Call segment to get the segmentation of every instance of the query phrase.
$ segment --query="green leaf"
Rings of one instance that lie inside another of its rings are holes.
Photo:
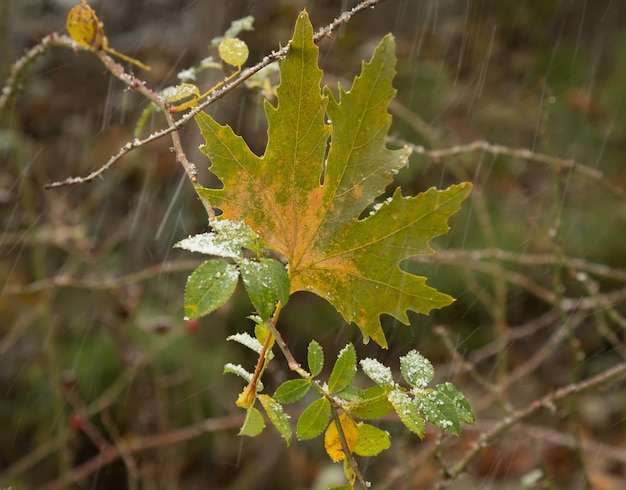
[[[274,399],[278,402],[284,404],[294,403],[306,395],[311,387],[311,383],[307,380],[303,379],[296,379],[292,380],[289,380],[281,384],[276,390],[274,394]]]
[[[448,231],[447,221],[470,192],[471,183],[458,184],[441,191],[431,189],[414,197],[404,197],[398,188],[389,200],[374,209],[372,215],[362,219],[358,218],[392,182],[394,174],[407,165],[410,149],[389,150],[385,141],[391,122],[387,107],[395,93],[391,83],[395,72],[394,40],[390,34],[379,43],[370,62],[363,65],[361,75],[354,80],[350,91],[339,88],[339,100],[335,100],[329,90],[320,91],[322,72],[317,66],[318,48],[313,42],[313,29],[306,13],[299,14],[287,57],[280,62],[280,85],[277,90],[278,106],[266,103],[265,110],[268,121],[268,145],[262,157],[255,155],[241,137],[235,135],[230,127],[220,125],[208,114],[198,113],[196,120],[206,141],[201,149],[212,161],[211,171],[223,182],[223,188],[197,188],[198,194],[222,210],[225,218],[244,221],[259,234],[268,247],[282,254],[288,260],[291,292],[310,291],[328,300],[347,321],[356,323],[366,341],[371,337],[384,348],[388,345],[380,323],[380,315],[389,314],[404,324],[409,324],[408,310],[424,313],[450,304],[454,299],[426,285],[426,279],[401,270],[399,264],[410,257],[432,253],[429,240]]]
[[[416,394],[416,401],[420,409],[427,421],[445,431],[456,435],[460,435],[460,419],[459,414],[453,401],[442,392],[435,389],[436,390],[426,390],[422,393]]]
[[[258,235],[246,224],[241,221],[233,221],[225,219],[215,218],[210,221],[212,232],[191,236],[178,242],[174,247],[181,248],[194,252],[239,260],[243,258],[242,247],[255,252],[260,256],[263,252],[263,246]]]
[[[289,298],[289,278],[286,270],[283,264],[276,260],[263,258],[258,261],[246,260],[245,258],[240,265],[240,271],[244,285],[252,303],[262,320],[267,320],[273,313],[276,307],[276,304],[279,300],[283,305],[286,304]]]
[[[408,395],[399,389],[390,391],[387,398],[393,406],[403,424],[411,431],[423,439],[425,434],[425,424],[424,417],[420,411],[415,401]]]
[[[257,396],[272,423],[276,428],[285,441],[287,446],[291,444],[292,430],[289,422],[288,417],[284,412],[281,404],[268,395],[262,394],[258,394]]]
[[[346,388],[351,383],[355,376],[356,372],[356,353],[353,345],[350,343],[345,346],[339,353],[328,382],[328,389],[332,392],[338,392]]]
[[[324,364],[324,357],[323,350],[320,344],[316,341],[312,340],[308,346],[307,357],[308,364],[310,373],[313,377],[318,376],[321,372],[323,368]]]
[[[434,369],[429,360],[424,357],[418,352],[414,350],[410,350],[405,356],[400,357],[400,367],[403,378],[414,388],[425,388],[432,380],[434,376]]]
[[[375,456],[390,447],[391,443],[389,433],[369,424],[362,423],[357,426],[358,439],[354,451],[358,455],[366,457]]]
[[[234,292],[239,277],[239,273],[234,265],[218,260],[209,260],[193,271],[187,280],[187,285],[185,288],[185,316],[190,319],[198,318],[214,311],[227,302]]]
[[[364,373],[377,384],[382,387],[391,387],[394,385],[393,376],[390,368],[389,368],[375,359],[365,358],[360,361],[361,367]]]
[[[320,398],[309,405],[302,413],[297,423],[297,429],[296,434],[299,440],[305,440],[317,437],[327,428],[329,420],[331,416],[331,411],[330,402],[325,398]]]
[[[212,260],[206,262],[198,267],[189,277],[186,285],[185,294],[185,314],[188,319],[199,318],[212,312],[224,304],[232,295],[236,286],[239,274],[235,266],[218,260]]]
[[[449,382],[445,382],[436,386],[435,389],[438,392],[443,394],[452,401],[457,410],[460,420],[468,424],[475,424],[475,417],[472,408],[464,395],[460,392]]]
[[[259,410],[252,406],[247,411],[246,417],[238,435],[243,436],[254,437],[260,434],[263,430],[265,426],[264,418],[263,417]]]
[[[393,410],[393,407],[388,400],[386,390],[379,386],[374,386],[364,391],[360,399],[358,400],[351,401],[350,409],[350,413],[362,419],[369,420],[379,419]]]

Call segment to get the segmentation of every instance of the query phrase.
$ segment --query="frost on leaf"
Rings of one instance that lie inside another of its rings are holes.
[[[360,360],[361,367],[364,373],[378,385],[381,386],[392,386],[394,383],[391,369],[374,359],[368,358]]]
[[[223,372],[224,374],[229,373],[237,375],[241,377],[249,383],[252,378],[252,374],[246,370],[241,365],[237,364],[230,363],[226,363]],[[259,380],[257,383],[257,392],[263,391],[264,388],[262,382]]]
[[[201,150],[211,159],[211,171],[223,182],[223,189],[199,188],[196,192],[222,211],[225,218],[245,222],[258,233],[267,246],[283,255],[289,263],[290,292],[311,291],[329,301],[349,323],[354,322],[360,329],[366,342],[370,337],[385,348],[387,343],[380,321],[381,314],[389,314],[404,324],[409,324],[408,310],[424,313],[451,304],[452,298],[426,285],[426,279],[401,270],[399,264],[409,257],[432,253],[429,240],[448,231],[447,220],[458,208],[470,191],[470,183],[455,185],[441,191],[432,188],[414,197],[404,197],[399,189],[370,216],[359,220],[361,213],[383,194],[398,170],[406,166],[410,149],[390,150],[384,142],[392,121],[387,106],[395,94],[392,84],[395,68],[394,39],[390,34],[382,40],[369,63],[364,63],[349,92],[339,86],[339,99],[335,99],[328,88],[320,90],[322,71],[317,67],[318,49],[313,42],[313,29],[305,11],[299,15],[287,57],[280,64],[280,84],[277,90],[277,107],[266,101],[265,110],[268,121],[268,144],[263,156],[254,155],[242,138],[203,112],[195,118],[206,141]]]
[[[414,350],[412,350],[400,358],[401,373],[404,379],[414,388],[425,388],[432,380],[434,376],[434,369],[429,360],[424,357],[418,352]]]
[[[243,222],[232,221],[225,219],[216,219],[211,221],[212,232],[195,235],[182,240],[175,244],[175,248],[182,248],[193,252],[197,252],[209,255],[235,259],[239,259],[243,258],[242,247],[256,252],[262,248],[258,235],[247,225]]]
[[[262,346],[258,339],[253,337],[247,333],[239,333],[228,336],[226,340],[237,342],[247,347],[258,354],[261,354],[262,350]],[[274,356],[270,349],[267,354],[269,359],[272,359]]]

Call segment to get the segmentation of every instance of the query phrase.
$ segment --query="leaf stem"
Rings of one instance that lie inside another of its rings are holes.
[[[342,449],[348,464],[355,474],[356,478],[364,489],[369,488],[367,483],[362,474],[355,459],[353,454],[350,450],[347,441],[343,428],[339,419],[339,415],[335,406],[331,401],[331,416],[334,424],[336,425]]]

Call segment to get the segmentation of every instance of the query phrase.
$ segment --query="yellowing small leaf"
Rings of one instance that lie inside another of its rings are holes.
[[[221,41],[218,47],[219,57],[226,63],[232,66],[239,68],[246,62],[249,52],[248,48],[245,42],[237,38],[226,38]]]
[[[82,3],[72,8],[68,14],[66,21],[66,28],[71,38],[76,42],[82,45],[92,47],[96,49],[102,48],[104,40],[104,33],[103,28],[99,21],[97,16],[92,8],[88,5],[86,1],[82,0]]]
[[[341,461],[345,459],[345,455],[343,449],[336,422],[333,420],[326,431],[324,439],[325,448],[330,458],[335,462]],[[342,413],[339,417],[339,421],[349,450],[352,453],[357,444],[358,435],[357,426],[350,416],[346,413]]]
[[[193,100],[200,98],[201,95],[198,87],[193,84],[187,83],[183,83],[178,85],[168,94],[166,98],[166,102],[170,104],[176,104],[190,99]]]
[[[95,12],[89,5],[86,0],[82,0],[81,4],[74,7],[70,10],[66,19],[66,28],[72,39],[83,46],[90,47],[96,50],[102,50],[111,55],[116,56],[145,70],[149,71],[150,67],[108,46],[108,42],[104,32],[104,26],[99,20]]]

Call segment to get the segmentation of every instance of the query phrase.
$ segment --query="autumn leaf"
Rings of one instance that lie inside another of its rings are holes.
[[[455,185],[443,190],[432,189],[413,197],[404,197],[398,188],[387,201],[373,206],[368,217],[358,219],[384,192],[396,172],[407,164],[410,149],[390,150],[384,142],[392,121],[386,107],[396,93],[391,84],[395,71],[395,44],[392,35],[386,36],[377,47],[371,61],[363,64],[361,75],[355,79],[350,92],[339,86],[339,100],[335,99],[328,88],[320,89],[322,71],[317,67],[318,49],[312,40],[313,29],[305,11],[299,15],[287,57],[280,64],[281,83],[277,90],[278,105],[264,104],[269,125],[267,147],[263,156],[255,155],[241,137],[206,114],[195,117],[206,142],[201,149],[212,161],[211,171],[224,183],[222,189],[200,188],[197,192],[222,211],[224,218],[246,222],[270,248],[282,254],[288,262],[291,292],[310,291],[328,300],[348,322],[357,323],[366,342],[370,337],[385,348],[387,344],[380,322],[380,314],[387,314],[408,325],[407,309],[422,313],[450,304],[454,299],[426,285],[426,278],[402,271],[399,264],[407,258],[432,252],[429,240],[448,231],[447,218],[456,211],[470,190],[470,183]]]
[[[328,455],[335,463],[345,459],[345,454],[343,449],[339,432],[336,422],[333,420],[328,427],[325,433],[324,441],[324,445]],[[348,450],[352,453],[357,445],[358,435],[358,430],[356,424],[348,413],[342,413],[338,418],[344,436],[346,441]]]

